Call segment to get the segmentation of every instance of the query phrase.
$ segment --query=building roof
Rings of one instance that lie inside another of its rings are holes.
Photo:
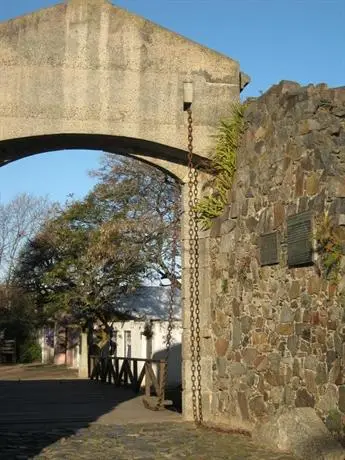
[[[127,295],[122,298],[120,303],[122,308],[133,313],[134,318],[139,319],[158,319],[163,320],[168,319],[171,289],[170,286],[142,286],[136,290],[134,294]],[[175,289],[173,306],[174,314],[174,319],[181,319],[181,293],[179,289]]]

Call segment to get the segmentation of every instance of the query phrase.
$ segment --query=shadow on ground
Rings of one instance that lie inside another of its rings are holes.
[[[181,383],[182,379],[182,345],[179,343],[172,345],[170,349],[168,360],[167,391],[166,389],[165,398],[172,401],[173,405],[168,407],[168,409],[177,412],[182,413],[182,387]],[[166,349],[155,352],[151,359],[158,360],[166,360]]]
[[[7,368],[0,369],[0,444],[0,459],[31,458],[40,453],[43,449],[59,440],[70,436],[94,423],[103,424],[124,424],[134,422],[141,423],[147,421],[154,421],[153,413],[144,408],[138,395],[129,389],[116,387],[105,383],[69,378],[58,368],[53,367],[47,372],[40,372],[41,366],[36,369],[32,365],[23,371],[20,367],[15,374]],[[174,415],[168,412],[169,417]]]

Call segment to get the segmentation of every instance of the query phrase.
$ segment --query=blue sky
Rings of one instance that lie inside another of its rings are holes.
[[[256,96],[281,80],[294,80],[303,84],[324,82],[331,86],[345,86],[345,0],[113,0],[114,4],[127,9],[240,61],[242,70],[251,76],[252,82],[244,92],[244,96]],[[37,195],[48,195],[54,200],[64,201],[69,193],[74,193],[78,197],[83,196],[93,184],[86,171],[97,167],[99,155],[97,152],[81,151],[51,153],[30,157],[0,168],[0,201],[7,202],[19,192],[27,192]],[[0,12],[0,22],[41,8],[50,6],[60,2],[52,0],[12,0],[8,2],[2,1]]]

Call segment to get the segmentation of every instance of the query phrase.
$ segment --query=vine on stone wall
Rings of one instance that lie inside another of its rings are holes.
[[[232,113],[229,119],[221,121],[217,134],[215,135],[216,141],[215,153],[211,159],[211,168],[215,175],[213,181],[207,185],[211,186],[212,192],[201,199],[198,204],[197,211],[199,219],[203,228],[208,229],[211,227],[213,219],[221,215],[228,200],[228,193],[231,189],[236,168],[237,153],[245,126],[244,115],[245,105],[237,103],[232,106]]]
[[[338,281],[340,271],[342,256],[342,241],[336,231],[336,227],[331,217],[326,213],[316,219],[316,233],[315,235],[317,252],[319,256],[318,263],[321,274],[327,279],[335,283]]]

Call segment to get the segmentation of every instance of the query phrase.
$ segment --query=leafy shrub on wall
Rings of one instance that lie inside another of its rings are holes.
[[[326,213],[316,219],[316,232],[315,236],[316,242],[316,248],[318,255],[318,267],[323,277],[337,284],[339,277],[343,252],[343,242],[338,233],[332,218]]]
[[[244,116],[245,106],[238,103],[232,105],[232,114],[228,120],[222,120],[218,129],[218,133],[215,135],[216,141],[215,153],[211,159],[211,169],[214,176],[213,180],[208,184],[212,190],[210,194],[203,197],[199,202],[196,210],[203,229],[210,229],[213,219],[221,215],[228,199],[228,193],[231,189],[236,168],[237,153],[245,127]]]

